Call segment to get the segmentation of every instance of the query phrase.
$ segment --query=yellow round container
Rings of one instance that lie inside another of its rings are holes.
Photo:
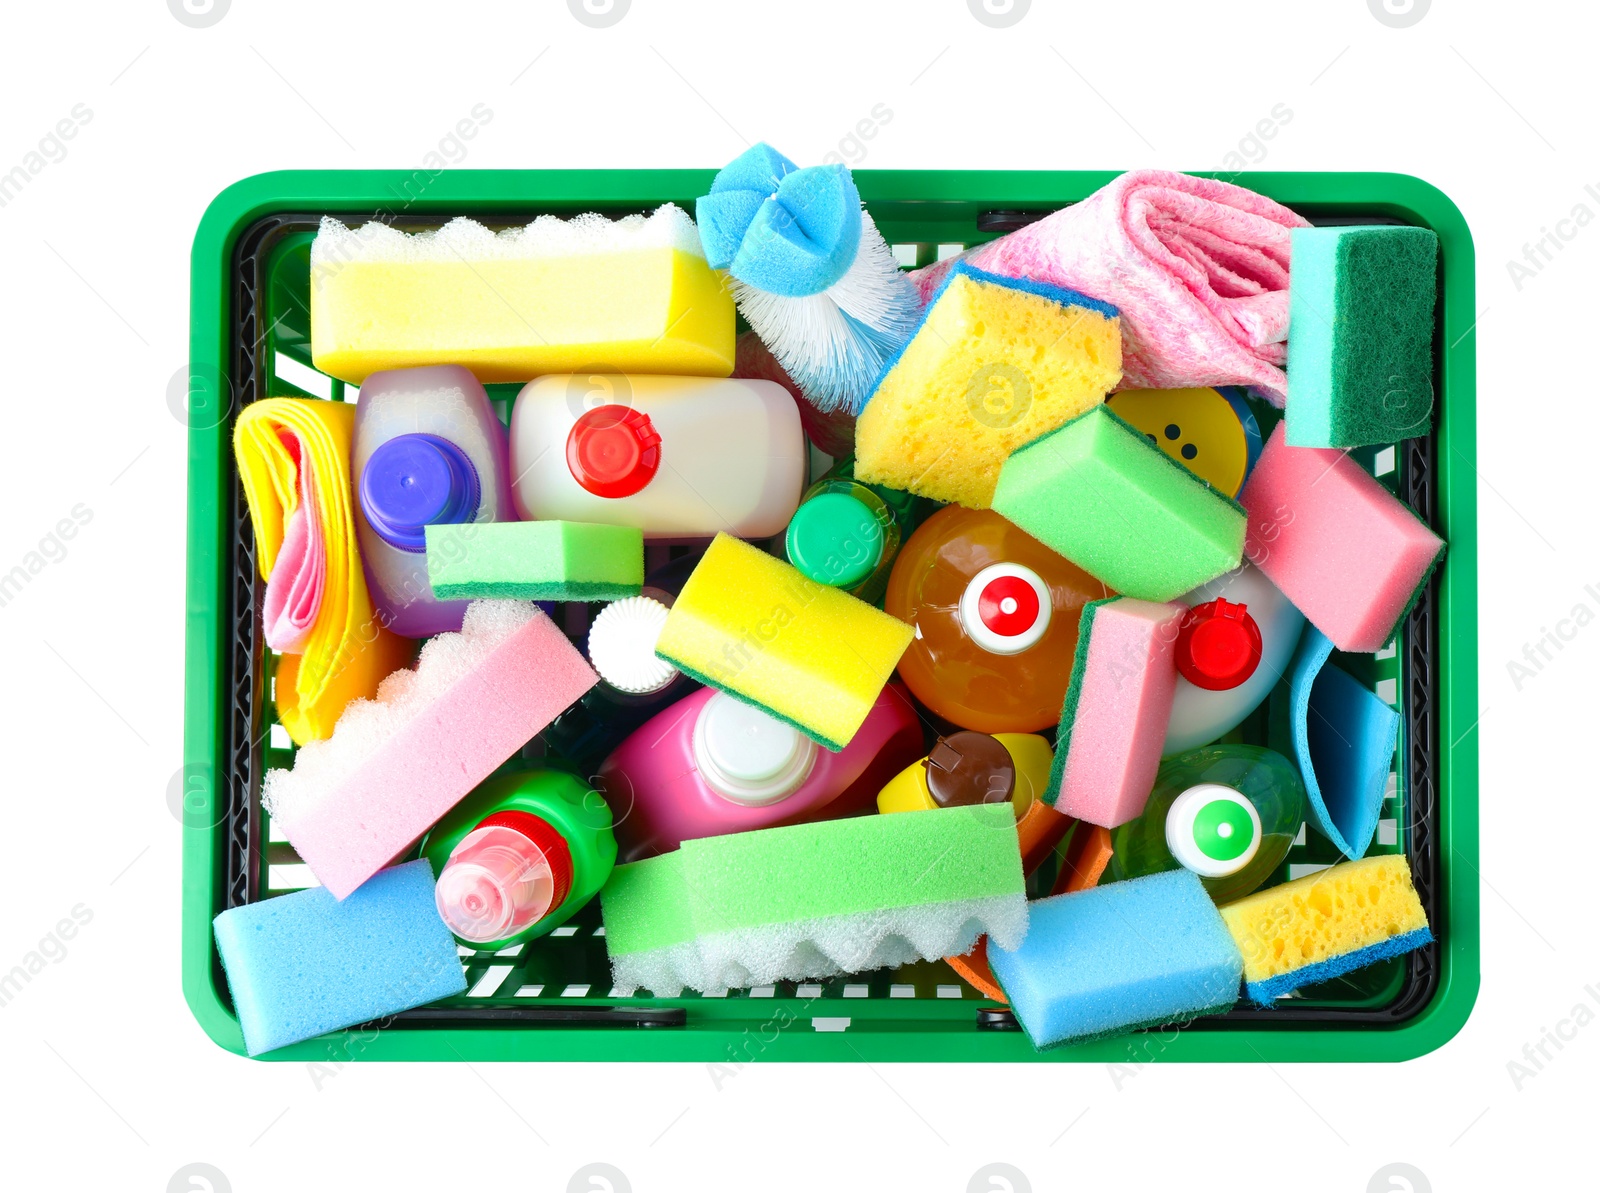
[[[1148,436],[1159,449],[1229,498],[1238,495],[1249,467],[1250,437],[1234,406],[1225,395],[1215,388],[1169,389],[1125,390],[1112,395],[1108,403],[1112,412]]]

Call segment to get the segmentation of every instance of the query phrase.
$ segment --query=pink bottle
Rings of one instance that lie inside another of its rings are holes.
[[[853,740],[838,754],[822,748],[792,726],[715,689],[705,688],[666,708],[631,734],[601,766],[597,785],[612,809],[620,864],[675,849],[685,840],[843,816],[870,810],[884,783],[924,754],[923,732],[909,697],[893,683],[883,690]]]

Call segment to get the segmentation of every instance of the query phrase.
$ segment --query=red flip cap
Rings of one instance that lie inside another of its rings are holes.
[[[549,908],[553,911],[561,906],[570,891],[573,875],[571,851],[566,841],[559,832],[542,818],[526,812],[510,810],[491,814],[476,825],[476,829],[499,826],[511,829],[530,840],[543,854],[550,867],[553,887]]]
[[[1196,687],[1214,691],[1228,690],[1239,686],[1252,676],[1260,663],[1262,646],[1260,630],[1245,604],[1218,598],[1192,608],[1182,622],[1176,647],[1176,662],[1180,674]]]
[[[590,493],[603,498],[624,498],[643,490],[656,475],[661,459],[661,438],[646,413],[618,404],[610,404],[588,410],[576,420],[568,435],[565,454],[570,473],[580,486]]]

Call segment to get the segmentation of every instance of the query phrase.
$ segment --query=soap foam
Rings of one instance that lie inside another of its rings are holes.
[[[656,249],[670,249],[705,259],[698,232],[688,213],[669,202],[648,215],[631,214],[614,221],[596,213],[584,213],[568,219],[543,214],[525,226],[494,232],[475,220],[459,216],[436,230],[408,234],[376,220],[352,229],[336,218],[324,216],[310,253],[313,271],[354,262],[387,264],[489,260],[520,260],[594,255]]]

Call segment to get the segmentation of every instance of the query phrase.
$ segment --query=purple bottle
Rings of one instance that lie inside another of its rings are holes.
[[[463,366],[445,365],[377,372],[369,376],[360,389],[352,451],[352,477],[357,509],[356,526],[367,581],[379,618],[395,633],[412,639],[460,629],[467,601],[434,599],[427,575],[424,528],[430,524],[513,520],[506,434],[480,382]]]

